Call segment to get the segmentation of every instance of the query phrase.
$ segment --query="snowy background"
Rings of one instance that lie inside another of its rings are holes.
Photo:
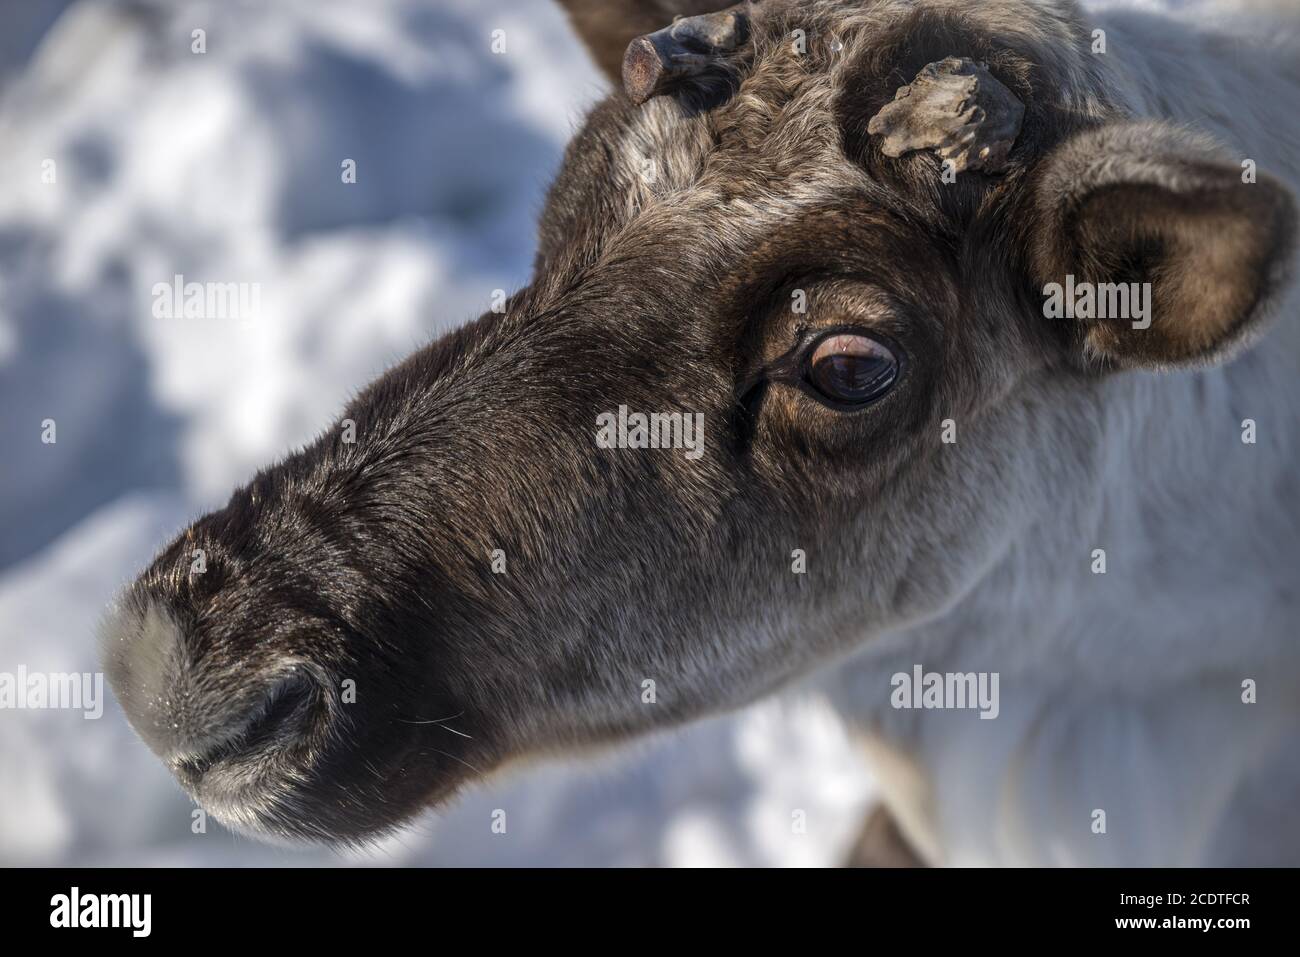
[[[176,530],[224,499],[259,466],[315,435],[358,387],[424,342],[487,309],[493,292],[526,283],[542,194],[574,125],[606,88],[556,9],[540,0],[8,0],[0,8],[0,671],[98,671],[93,630],[105,604]],[[814,701],[763,706],[636,747],[594,764],[550,764],[497,780],[368,852],[289,851],[265,847],[210,825],[206,834],[190,833],[192,806],[110,703],[98,722],[63,711],[0,711],[0,864],[666,864],[828,864],[837,862],[862,819],[872,780],[829,712]],[[154,318],[151,289],[179,272],[189,281],[261,283],[261,311],[256,321]],[[495,808],[508,811],[508,834],[490,833]],[[358,183],[340,183],[340,163],[356,159]],[[207,53],[190,52],[195,28],[206,30]],[[45,419],[57,422],[56,444],[40,442]],[[806,812],[807,834],[792,833],[791,814]],[[494,30],[504,30],[506,53],[491,51]],[[42,181],[52,159],[55,183]]]

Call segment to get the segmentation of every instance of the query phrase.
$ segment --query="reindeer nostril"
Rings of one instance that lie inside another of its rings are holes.
[[[107,675],[131,723],[152,750],[175,768],[184,767],[187,775],[200,774],[216,761],[240,754],[253,754],[301,740],[323,699],[319,684],[302,664],[286,662],[239,666],[217,665],[194,653],[179,626],[155,606],[119,611],[104,632]]]
[[[258,755],[280,747],[300,742],[311,725],[310,719],[320,699],[317,683],[304,672],[295,671],[276,680],[260,700],[241,714],[209,730],[198,747],[190,746],[179,750],[174,757],[174,767],[185,783],[194,784],[214,765],[229,758]]]
[[[256,703],[205,732],[202,748],[189,749],[181,761],[195,770],[204,771],[218,761],[238,755],[251,755],[299,742],[308,726],[313,709],[320,700],[315,682],[304,671],[296,670],[276,680]]]
[[[296,671],[276,681],[265,699],[231,737],[230,742],[248,747],[255,747],[296,737],[317,698],[315,683],[302,671]]]

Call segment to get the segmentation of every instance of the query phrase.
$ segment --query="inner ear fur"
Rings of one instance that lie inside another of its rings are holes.
[[[1085,356],[1125,367],[1168,367],[1219,361],[1259,331],[1268,306],[1289,278],[1296,233],[1296,207],[1289,190],[1261,172],[1254,183],[1244,181],[1242,161],[1232,161],[1210,139],[1164,123],[1123,121],[1080,133],[1058,146],[1043,163],[1032,189],[1034,208],[1026,238],[1031,272],[1040,288],[1051,282],[1064,285],[1069,274],[1077,283],[1150,283],[1150,327],[1136,329],[1128,318],[1057,320],[1079,322]]]

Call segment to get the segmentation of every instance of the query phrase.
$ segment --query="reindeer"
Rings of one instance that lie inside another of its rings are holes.
[[[879,775],[881,797],[853,857],[868,864],[1300,864],[1300,647],[1296,640],[1300,328],[1289,273],[1295,240],[1300,74],[1294,26],[1254,8],[1269,39],[1244,40],[1172,18],[1122,11],[1087,17],[1071,0],[759,0],[730,7],[689,0],[570,0],[565,5],[597,62],[619,85],[572,140],[542,216],[534,278],[506,304],[423,348],[364,389],[314,442],[263,471],[170,543],[114,606],[103,633],[109,679],[132,725],[200,804],[233,829],[292,841],[367,842],[518,758],[589,750],[742,706],[790,686],[821,688],[860,738]],[[913,671],[1001,676],[997,714],[897,706],[893,678]],[[620,409],[702,416],[702,454],[597,441],[598,421]],[[1149,289],[1144,315],[1048,314],[1048,288]]]

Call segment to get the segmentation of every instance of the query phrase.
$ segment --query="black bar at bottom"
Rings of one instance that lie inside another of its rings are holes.
[[[1253,934],[1285,933],[1295,909],[1296,870],[1119,870],[773,871],[363,870],[14,869],[1,872],[0,922],[6,942],[37,935],[115,938],[126,944],[147,940],[210,945],[232,943],[308,945],[407,939],[439,949],[441,932],[491,946],[504,934],[575,942],[586,937],[615,946],[609,932],[664,947],[713,935],[731,945],[781,929],[822,933],[832,928],[856,934],[866,950],[875,932],[917,933],[917,941],[1045,941],[1121,938],[1186,940],[1195,936],[1225,944]]]

